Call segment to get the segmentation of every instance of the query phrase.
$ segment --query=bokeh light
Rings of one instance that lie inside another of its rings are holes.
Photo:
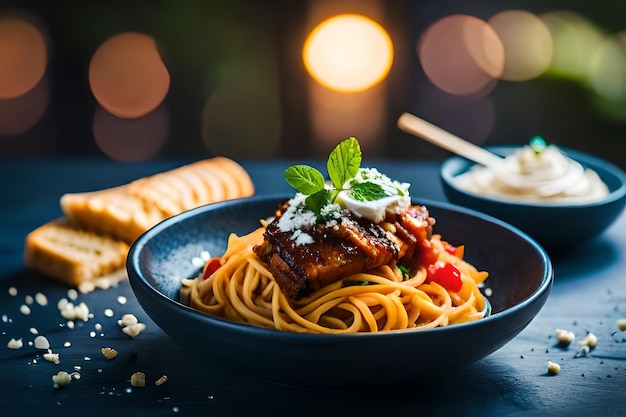
[[[89,67],[89,82],[93,95],[101,106],[112,114],[122,118],[134,118],[144,116],[156,108],[164,99],[169,89],[170,83],[169,73],[162,59],[154,39],[148,35],[130,32],[126,32],[111,37],[99,46],[92,58]]]
[[[315,148],[314,154],[326,157],[339,140],[352,136],[357,137],[364,153],[372,155],[378,154],[383,146],[385,137],[384,132],[386,125],[387,103],[385,94],[387,90],[380,85],[357,94],[346,94],[326,89],[319,85],[314,84],[309,86],[310,98],[310,115],[311,131]]]
[[[549,69],[550,74],[582,82],[586,82],[591,70],[591,58],[603,42],[605,36],[598,27],[581,15],[570,11],[552,11],[540,16],[550,31],[554,46],[553,57]]]
[[[39,29],[29,22],[19,18],[0,18],[0,99],[9,99],[21,96],[35,87],[41,80],[46,70],[48,55],[46,44],[43,36]]]
[[[550,32],[541,19],[532,13],[520,10],[507,10],[493,16],[488,22],[498,35],[503,44],[505,55],[505,64],[502,79],[510,81],[526,81],[538,77],[548,68],[552,59],[553,46]]]
[[[495,82],[503,75],[505,57],[503,44],[494,29],[486,22],[473,16],[457,14],[445,17],[437,21],[426,30],[417,44],[417,53],[425,73],[429,80],[439,88],[451,94],[460,95],[474,94],[480,91],[485,92],[486,87],[495,86]]]
[[[349,93],[363,91],[377,84],[386,77],[392,65],[394,53],[392,41],[386,31],[375,21],[362,15],[350,14],[342,14],[330,18],[317,25],[309,34],[304,44],[302,53],[304,64],[308,72],[318,83],[332,90]]]
[[[621,32],[613,37],[607,38],[600,44],[593,57],[591,64],[589,82],[595,92],[605,99],[615,103],[620,103],[626,106],[626,32]]]
[[[120,118],[97,106],[94,116],[93,125],[93,133],[96,144],[103,153],[115,160],[123,162],[136,162],[148,160],[157,155],[166,144],[170,128],[170,122],[168,112],[161,106],[144,116],[132,119]]]

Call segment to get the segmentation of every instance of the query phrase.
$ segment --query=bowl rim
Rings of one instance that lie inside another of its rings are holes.
[[[514,226],[487,214],[451,203],[429,199],[412,198],[414,204],[420,204],[458,212],[483,219],[504,228],[526,240],[539,253],[543,267],[543,274],[540,284],[522,301],[504,310],[494,313],[480,320],[440,327],[425,329],[401,329],[374,333],[326,334],[300,333],[267,328],[231,320],[208,314],[169,297],[153,286],[142,273],[140,266],[140,257],[142,250],[153,237],[177,223],[202,214],[231,205],[284,200],[293,196],[289,194],[268,194],[235,199],[209,204],[194,208],[173,216],[162,221],[145,232],[134,241],[129,250],[126,265],[130,285],[133,292],[144,291],[159,299],[171,308],[181,309],[186,314],[191,314],[200,320],[207,321],[213,325],[227,330],[262,335],[270,335],[277,339],[304,340],[308,343],[323,343],[329,340],[356,338],[392,338],[410,335],[427,335],[434,332],[450,332],[461,331],[466,328],[484,325],[494,322],[505,320],[509,316],[537,302],[544,296],[548,296],[554,281],[554,267],[546,250],[534,239],[524,232]],[[143,309],[141,298],[137,297]]]
[[[458,187],[454,178],[462,173],[466,172],[471,168],[478,165],[478,164],[466,158],[456,155],[450,157],[443,161],[440,168],[440,177],[447,186],[462,194],[493,203],[527,207],[535,207],[561,209],[588,208],[607,205],[615,202],[626,197],[626,173],[619,167],[611,162],[588,153],[564,147],[559,146],[559,149],[563,151],[566,155],[585,166],[589,166],[594,169],[598,167],[609,174],[616,178],[620,183],[619,187],[609,191],[609,194],[604,199],[588,203],[578,204],[547,204],[540,202],[530,202],[497,198],[493,196],[487,196]],[[521,147],[524,145],[496,145],[485,148],[504,156],[503,151],[512,151]],[[464,163],[463,170],[453,173],[451,166],[458,163]]]

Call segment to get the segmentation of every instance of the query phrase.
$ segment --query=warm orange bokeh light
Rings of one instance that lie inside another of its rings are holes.
[[[108,39],[95,52],[89,65],[89,81],[93,95],[102,107],[116,116],[124,118],[135,118],[143,116],[155,109],[164,99],[169,89],[170,77],[153,38],[144,34],[127,32],[119,34]]]
[[[482,91],[501,77],[504,69],[504,48],[496,32],[484,21],[475,17],[466,15],[451,15],[436,22],[427,29],[417,46],[417,53],[426,75],[435,86],[451,94],[462,95],[472,94]]]
[[[303,60],[308,73],[319,83],[329,89],[341,92],[357,92],[366,90],[377,84],[386,77],[392,65],[394,52],[391,39],[383,27],[374,21],[362,15],[346,14],[332,17],[324,21],[314,28],[308,36],[303,47]]]
[[[39,30],[30,23],[21,19],[13,18],[0,19],[0,99],[9,99],[18,97],[25,94],[36,86],[42,78],[45,72],[47,64],[47,48],[43,36]]]
[[[553,45],[550,31],[540,18],[531,13],[520,10],[508,10],[495,15],[489,20],[489,24],[494,28],[503,43],[505,52],[505,66],[502,78],[511,81],[525,81],[537,77],[547,70],[552,59]]]

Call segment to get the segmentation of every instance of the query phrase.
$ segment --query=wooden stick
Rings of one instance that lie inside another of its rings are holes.
[[[501,161],[501,157],[483,148],[450,133],[420,118],[409,113],[403,113],[398,120],[398,127],[402,130],[426,140],[442,148],[482,165],[488,166]]]

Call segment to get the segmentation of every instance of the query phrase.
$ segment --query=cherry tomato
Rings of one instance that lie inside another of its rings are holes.
[[[204,268],[203,277],[203,279],[208,279],[215,271],[221,267],[221,262],[220,258],[216,257],[211,259],[206,263],[206,264]]]
[[[461,291],[462,285],[461,272],[453,265],[444,261],[437,261],[429,266],[427,269],[427,279],[439,284],[449,291],[456,292]]]

